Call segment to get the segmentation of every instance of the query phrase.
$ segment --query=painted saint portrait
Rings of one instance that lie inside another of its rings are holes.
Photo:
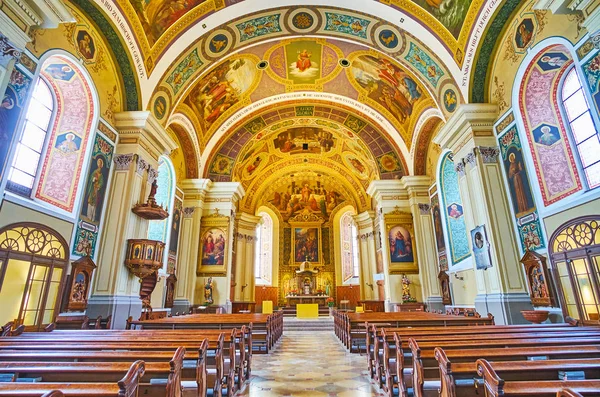
[[[199,117],[199,121],[204,131],[206,131],[229,109],[237,104],[241,98],[250,88],[253,84],[257,76],[258,72],[253,61],[247,58],[240,58],[232,60],[227,60],[220,64],[197,83],[186,99],[186,103],[192,108]]]
[[[515,37],[515,42],[517,47],[521,49],[527,48],[533,39],[534,27],[533,21],[529,18],[522,21],[519,25],[516,30]]]
[[[557,142],[561,140],[560,133],[557,127],[553,126],[546,125],[542,125],[534,130],[533,132],[535,143],[546,146],[552,146]]]
[[[311,262],[320,262],[319,247],[320,244],[319,239],[319,228],[294,228],[294,256],[295,262],[302,262],[306,261]]]
[[[292,128],[277,135],[273,142],[274,146],[282,153],[288,153],[292,154],[307,153],[317,154],[330,152],[336,143],[336,139],[334,138],[332,133],[326,131],[320,128],[310,127],[298,127]]]
[[[530,212],[535,208],[534,201],[526,170],[523,161],[522,151],[513,146],[508,149],[506,153],[506,157],[503,162],[508,180],[513,206],[517,216],[520,217]]]
[[[105,156],[99,155],[93,158],[92,167],[93,171],[89,174],[84,197],[84,204],[82,210],[82,214],[85,219],[93,223],[98,224],[100,220],[108,177],[109,171],[108,165]]]
[[[211,228],[205,232],[201,239],[202,253],[201,264],[204,266],[219,265],[223,265],[224,263],[226,240],[226,233],[224,230],[217,228]]]
[[[436,241],[436,245],[439,253],[445,250],[445,244],[443,230],[442,220],[440,208],[437,202],[432,208],[433,221],[434,225],[434,229]]]
[[[171,228],[169,247],[169,251],[173,253],[177,253],[179,238],[180,227],[182,212],[182,202],[176,198],[173,212]]]
[[[562,67],[570,58],[562,52],[548,52],[541,57],[538,62],[538,66],[544,71],[548,71],[558,69]]]
[[[73,133],[66,133],[57,137],[56,141],[55,146],[62,154],[68,154],[78,152],[80,148],[82,139]]]
[[[396,226],[391,228],[388,235],[389,241],[391,263],[414,262],[413,246],[412,237],[409,231],[404,226]]]
[[[69,81],[75,76],[75,70],[70,66],[66,64],[51,64],[46,67],[45,72],[53,78],[58,80]]]
[[[94,58],[96,51],[94,40],[92,38],[90,33],[84,30],[80,30],[77,34],[76,38],[77,44],[77,48],[79,52],[85,59],[90,60]]]
[[[463,214],[463,209],[461,205],[456,203],[454,203],[447,207],[448,216],[452,218],[456,219],[460,218]]]
[[[458,39],[472,0],[412,0],[427,11],[437,19],[443,26],[447,28],[454,37]]]
[[[305,210],[322,216],[326,219],[328,219],[332,211],[340,204],[345,201],[345,198],[333,188],[328,188],[323,184],[319,182],[303,181],[297,181],[293,180],[289,186],[285,189],[279,190],[274,192],[270,203],[278,209],[282,216],[286,221],[291,217]]]
[[[292,80],[296,83],[305,84],[314,84],[315,80],[321,77],[321,72],[320,68],[322,47],[321,44],[311,41],[297,41],[286,45],[286,55],[288,66],[288,78]]]
[[[403,123],[407,121],[412,114],[415,103],[420,100],[423,96],[422,90],[414,79],[401,69],[386,58],[382,57],[376,57],[369,55],[363,55],[354,60],[351,68],[353,76],[356,81],[367,93],[370,98],[376,101],[389,111],[399,122]]]

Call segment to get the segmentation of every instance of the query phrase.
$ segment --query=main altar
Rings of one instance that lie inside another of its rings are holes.
[[[330,294],[329,290],[331,286],[322,282],[319,277],[319,269],[315,267],[308,261],[304,261],[300,266],[300,270],[296,270],[296,277],[292,281],[290,292],[286,295],[286,299],[289,306],[295,306],[298,304],[311,304],[326,305],[326,301]]]

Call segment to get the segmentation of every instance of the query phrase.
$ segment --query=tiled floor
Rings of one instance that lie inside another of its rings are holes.
[[[332,332],[294,332],[286,331],[273,352],[267,355],[253,355],[252,376],[250,380],[237,396],[260,397],[290,396],[307,397],[367,397],[384,395],[377,391],[368,378],[367,372],[366,355],[348,354]]]

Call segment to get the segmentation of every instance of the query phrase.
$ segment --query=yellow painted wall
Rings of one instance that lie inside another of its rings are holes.
[[[227,284],[227,277],[213,277],[213,281],[214,285],[213,290],[213,295],[214,305],[225,306],[227,297],[229,293],[229,287]],[[204,286],[206,281],[209,277],[197,277],[196,280],[194,303],[192,303],[196,306],[201,305],[205,302],[204,297]],[[246,289],[244,292],[247,296],[249,292]]]
[[[0,302],[2,302],[2,310],[0,310],[0,324],[6,324],[7,322],[15,320],[18,316],[20,308],[22,302],[23,294],[30,266],[29,262],[22,261],[11,259],[8,264],[8,266],[0,293]]]
[[[7,200],[4,200],[0,209],[0,227],[19,222],[33,222],[42,224],[57,231],[70,245],[74,224],[34,210],[22,206],[11,202]]]
[[[546,232],[549,240],[553,233],[563,224],[572,219],[583,216],[590,215],[600,215],[600,199],[594,200],[558,213],[543,219]]]
[[[402,303],[402,275],[389,275],[390,285],[390,302],[395,303]],[[422,302],[426,297],[422,297],[422,287],[419,278],[418,274],[407,275],[407,276],[411,282],[410,286],[410,290],[411,296],[417,299],[417,301]]]
[[[473,306],[474,304],[477,293],[476,280],[474,269],[470,269],[461,272],[457,272],[456,275],[464,278],[464,280],[460,280],[451,275],[451,281],[453,304],[456,305],[462,305]]]

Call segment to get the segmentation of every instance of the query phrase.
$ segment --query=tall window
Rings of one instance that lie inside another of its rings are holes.
[[[590,188],[594,188],[600,185],[600,142],[598,134],[591,116],[589,106],[584,94],[582,86],[576,69],[572,68],[565,79],[563,86],[562,95],[563,104],[581,161],[582,167],[585,173],[586,179]]]
[[[358,252],[358,243],[357,228],[351,212],[347,212],[340,218],[341,240],[342,264],[342,278],[344,283],[351,283],[358,282],[360,272]]]
[[[54,110],[54,100],[48,85],[44,80],[40,78],[37,83],[33,92],[25,117],[25,123],[23,135],[17,145],[16,152],[8,177],[7,189],[16,193],[28,196],[31,194],[33,187],[44,145]]]
[[[168,245],[168,235],[170,222],[173,213],[174,191],[174,174],[172,168],[165,157],[161,157],[159,161],[157,183],[157,192],[155,196],[156,203],[164,208],[168,208],[170,215],[167,219],[161,220],[152,220],[149,222],[148,235],[148,239],[161,241]],[[166,256],[169,250],[165,250],[165,254]]]
[[[266,212],[261,214],[261,222],[258,224],[256,232],[257,244],[255,256],[255,283],[258,285],[270,285],[272,282],[272,269],[273,247],[273,222],[270,216]]]

